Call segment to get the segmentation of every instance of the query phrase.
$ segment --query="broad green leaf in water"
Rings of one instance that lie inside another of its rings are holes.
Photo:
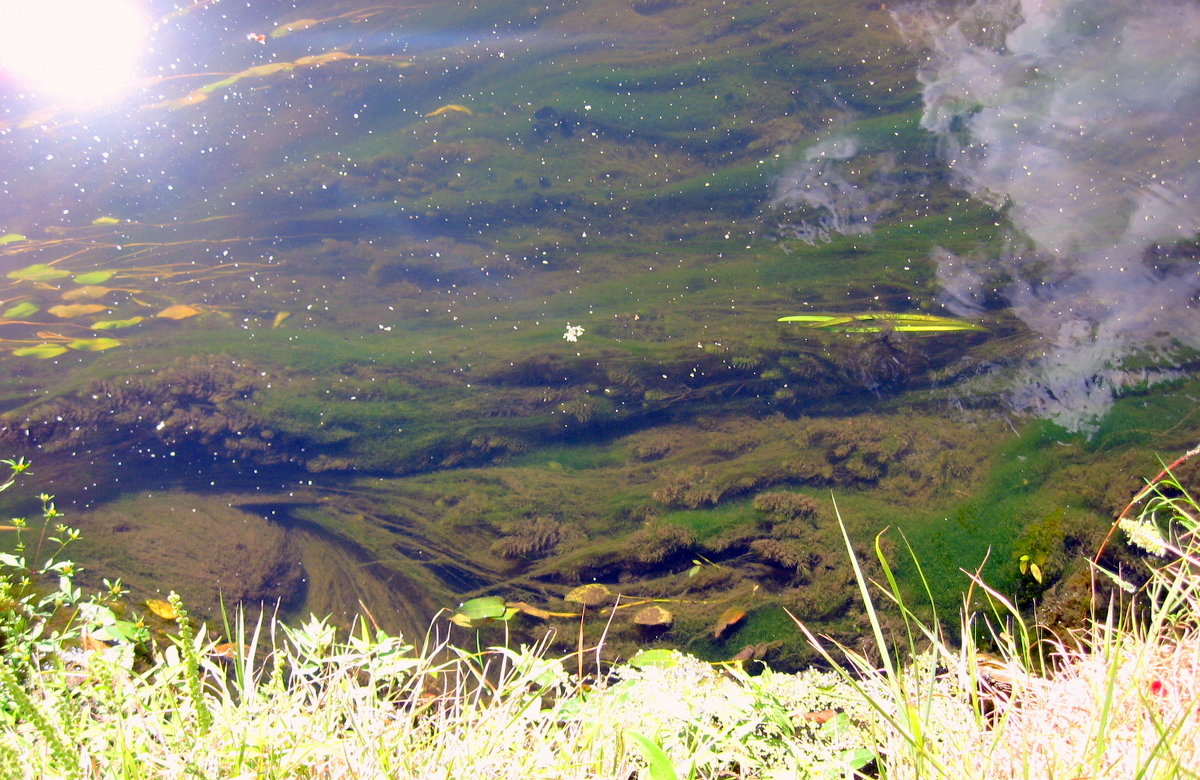
[[[108,280],[114,276],[116,272],[111,270],[97,270],[89,272],[78,274],[73,277],[74,282],[81,285],[95,285],[100,284]]]
[[[650,667],[672,668],[678,665],[680,656],[677,651],[664,648],[641,650],[628,661],[628,665],[634,668],[639,669]]]
[[[17,304],[3,311],[3,317],[13,319],[26,317],[35,313],[40,310],[40,305],[28,301]]]
[[[106,225],[113,225],[120,224],[121,220],[110,216],[103,216],[97,218],[92,221],[93,225],[101,226]]]
[[[67,344],[68,348],[84,351],[102,351],[122,345],[123,342],[117,339],[105,337],[100,338],[82,339],[77,339]]]
[[[101,330],[118,329],[132,327],[144,321],[144,316],[139,315],[131,318],[119,320],[103,320],[92,323],[91,328],[95,330]]]
[[[8,278],[21,281],[44,281],[58,279],[71,275],[69,271],[44,264],[34,264],[7,273]]]
[[[67,352],[68,348],[61,344],[54,344],[47,343],[34,346],[15,349],[11,354],[23,357],[27,356],[42,359],[52,358],[63,354]]]
[[[7,244],[27,240],[26,236],[16,233],[8,233],[0,236],[0,246],[7,245]]]
[[[469,600],[463,603],[450,619],[455,624],[468,628],[474,628],[492,620],[507,621],[519,611],[514,608],[510,608],[502,597],[496,596],[489,596]]]

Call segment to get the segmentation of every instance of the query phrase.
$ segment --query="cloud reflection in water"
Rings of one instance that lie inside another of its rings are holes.
[[[1133,353],[1159,355],[1179,344],[1200,348],[1200,319],[1191,308],[1200,283],[1196,260],[1156,256],[1156,245],[1195,236],[1200,229],[1200,6],[1187,0],[978,0],[953,6],[931,1],[902,7],[894,16],[907,36],[931,51],[922,76],[925,106],[922,124],[939,137],[940,151],[965,188],[977,197],[1004,209],[1020,233],[1001,256],[958,257],[941,252],[939,271],[950,307],[965,314],[999,283],[1001,297],[1022,320],[1044,337],[1044,353],[1025,366],[1013,404],[1080,431],[1093,428],[1121,385],[1173,376],[1169,369],[1132,374],[1120,364]]]

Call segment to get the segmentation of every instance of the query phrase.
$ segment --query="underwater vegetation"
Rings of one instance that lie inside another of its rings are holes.
[[[613,609],[609,648],[627,656],[642,645],[687,646],[713,659],[748,653],[794,664],[805,659],[784,609],[845,640],[863,629],[829,500],[835,494],[863,540],[892,525],[929,552],[930,579],[953,601],[957,572],[989,558],[998,587],[1051,603],[1068,623],[1072,597],[1055,589],[1081,576],[1072,556],[1129,494],[1155,451],[1200,431],[1191,401],[1195,355],[1146,354],[1148,366],[1171,360],[1178,384],[1129,383],[1091,441],[1006,407],[1015,368],[1044,351],[1043,337],[1006,305],[1012,270],[982,267],[963,301],[946,294],[941,259],[1006,257],[1014,248],[1007,206],[970,199],[939,153],[939,138],[922,126],[920,52],[901,39],[882,3],[734,0],[721,6],[653,0],[593,0],[532,5],[515,3],[294,4],[265,19],[257,9],[201,6],[171,17],[161,45],[192,36],[206,43],[193,72],[156,81],[112,116],[14,104],[0,120],[0,162],[10,179],[0,196],[0,440],[10,452],[35,456],[65,506],[100,520],[170,486],[175,501],[256,507],[272,562],[303,560],[308,584],[286,609],[325,608],[347,621],[359,598],[386,602],[375,617],[421,632],[436,610],[487,598],[457,631],[576,632],[582,607],[564,596],[593,581],[608,589],[584,622],[590,640],[605,628],[600,610]],[[205,615],[235,571],[214,563],[186,596]],[[247,602],[276,597],[299,581],[294,571],[226,591]],[[1157,247],[1152,262],[1179,274],[1196,253],[1184,239]],[[89,475],[63,467],[72,452],[92,457]],[[131,578],[150,593],[155,573],[141,565]],[[140,476],[99,488],[122,465]],[[386,592],[425,594],[408,608]],[[343,567],[321,568],[321,544]]]

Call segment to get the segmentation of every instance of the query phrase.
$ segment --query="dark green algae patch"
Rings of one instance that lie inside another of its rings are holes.
[[[1000,414],[997,397],[969,380],[1038,348],[1033,336],[999,307],[980,313],[986,333],[821,335],[776,322],[778,316],[813,311],[941,313],[930,250],[999,251],[1006,217],[956,191],[917,120],[916,56],[894,36],[876,2],[728,2],[719,14],[692,2],[598,0],[531,7],[517,3],[444,3],[387,13],[333,31],[357,42],[383,30],[453,31],[452,44],[412,50],[413,66],[386,88],[369,67],[310,76],[329,106],[370,108],[339,127],[336,143],[316,127],[287,128],[288,162],[249,164],[220,186],[225,198],[252,205],[236,219],[206,221],[205,180],[172,203],[137,199],[96,182],[137,221],[85,231],[87,240],[149,244],[149,256],[106,255],[77,267],[224,262],[221,246],[256,266],[178,286],[156,281],[155,294],[204,309],[188,320],[139,324],[119,350],[36,361],[5,357],[0,435],[5,454],[25,455],[85,533],[81,555],[98,576],[123,575],[141,597],[176,588],[212,623],[218,602],[280,602],[288,614],[332,613],[345,624],[365,606],[380,623],[420,637],[438,610],[491,593],[556,613],[574,610],[561,598],[579,583],[602,582],[629,601],[657,599],[675,615],[671,627],[648,632],[623,609],[584,621],[585,635],[625,658],[644,645],[679,645],[716,661],[750,648],[785,667],[811,660],[789,614],[849,642],[864,631],[833,500],[871,572],[876,534],[914,596],[921,593],[910,544],[943,608],[955,609],[969,569],[1026,601],[1038,597],[1067,622],[1080,553],[1094,549],[1123,502],[1157,466],[1153,454],[1190,448],[1200,429],[1187,404],[1192,381],[1127,392],[1092,440]],[[861,184],[889,177],[870,232],[808,245],[789,230],[815,214],[773,202],[777,182],[812,145],[833,135],[856,136]],[[469,31],[500,27],[557,41],[503,58],[469,44]],[[578,619],[519,616],[507,628],[525,636],[556,627],[562,651],[573,650]],[[233,110],[205,106],[214,133],[239,125]],[[1019,557],[1029,554],[1049,577],[1043,586],[1019,575]],[[294,83],[280,79],[262,99],[302,98]],[[171,218],[190,241],[180,246],[156,226]],[[718,633],[719,617],[731,608],[747,617]],[[568,323],[584,328],[577,341],[564,340]],[[447,103],[471,109],[425,116]]]

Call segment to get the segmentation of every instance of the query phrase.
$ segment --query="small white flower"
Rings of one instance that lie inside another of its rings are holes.
[[[566,340],[573,343],[578,341],[579,337],[585,332],[585,327],[573,325],[568,322],[563,337]]]

